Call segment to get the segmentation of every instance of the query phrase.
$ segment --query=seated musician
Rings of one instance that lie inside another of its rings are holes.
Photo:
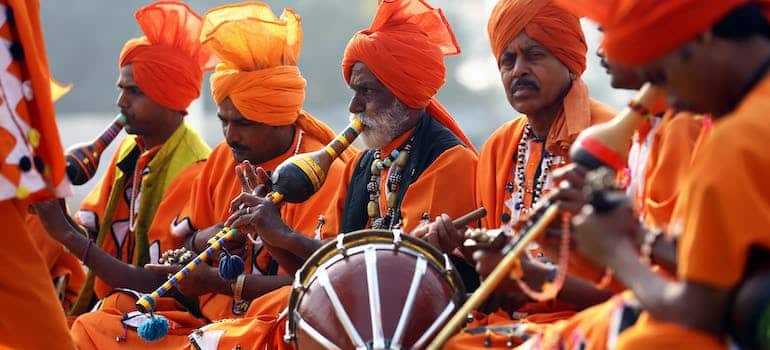
[[[767,262],[766,254],[770,246],[767,209],[770,204],[766,174],[770,165],[762,140],[770,135],[770,125],[766,122],[764,111],[770,106],[768,72],[770,57],[769,27],[760,7],[753,2],[735,1],[713,2],[705,6],[700,2],[683,0],[667,2],[664,6],[655,1],[633,0],[624,5],[628,12],[613,13],[598,1],[562,2],[567,6],[598,21],[605,31],[604,48],[608,59],[627,66],[638,67],[647,80],[665,89],[675,106],[714,115],[717,120],[709,137],[701,145],[682,188],[677,209],[672,217],[671,234],[678,239],[676,280],[671,281],[650,270],[639,258],[634,239],[645,228],[638,226],[628,204],[606,214],[596,214],[587,206],[575,220],[577,248],[587,257],[614,270],[616,277],[632,290],[644,311],[634,325],[619,335],[616,345],[620,349],[674,348],[681,349],[728,349],[728,319],[736,289],[750,272]],[[715,169],[729,169],[729,181]],[[658,239],[655,244],[674,244],[668,240]],[[751,253],[764,250],[764,259]],[[684,25],[671,27],[672,20]]]
[[[391,229],[398,227],[407,232],[417,229],[425,216],[434,217],[446,214],[457,217],[474,209],[473,190],[476,161],[475,151],[454,120],[434,97],[444,82],[445,73],[444,56],[460,52],[451,31],[440,11],[416,0],[401,0],[381,3],[371,28],[356,33],[347,46],[343,60],[343,76],[355,93],[348,109],[366,125],[362,137],[368,149],[347,164],[344,175],[333,187],[337,190],[325,215],[326,224],[322,228],[323,236],[369,228]],[[288,271],[294,271],[324,242],[299,232],[281,219],[279,209],[267,199],[243,193],[233,204],[234,209],[244,203],[252,208],[237,211],[227,224],[249,232],[258,232],[266,246],[279,248],[291,254],[277,261]],[[216,336],[218,347],[225,349],[241,344],[268,344],[271,349],[286,346],[280,338],[285,326],[276,323],[277,312],[261,305],[263,300],[282,300],[281,311],[286,305],[291,287],[285,287],[253,302],[247,314],[252,322],[224,322],[207,326],[196,338],[207,339]],[[426,239],[442,251],[451,253],[460,243],[437,235],[435,229],[429,232],[422,226]],[[456,266],[460,269],[462,259],[455,257]],[[468,279],[478,284],[477,276]]]
[[[116,103],[126,120],[125,128],[129,136],[122,141],[105,175],[83,202],[75,223],[63,211],[59,203],[54,201],[38,204],[35,209],[48,233],[81,259],[89,269],[88,278],[70,314],[78,315],[89,310],[96,298],[102,299],[115,288],[126,288],[144,292],[150,292],[166,279],[165,275],[140,268],[146,263],[157,262],[162,251],[181,247],[183,239],[167,234],[166,225],[181,208],[188,187],[210,152],[208,145],[184,121],[187,107],[200,93],[204,71],[213,66],[213,56],[201,47],[198,39],[202,23],[200,16],[183,3],[165,1],[150,4],[137,11],[136,19],[146,36],[129,40],[124,46],[119,59],[120,74],[117,84],[121,92]],[[103,348],[107,343],[92,344],[90,340],[84,341],[79,335],[85,325],[76,319],[73,334],[78,347],[98,346]],[[121,315],[115,315],[119,331],[109,337],[111,343],[124,332],[119,322]],[[160,35],[172,31],[174,36]]]
[[[199,177],[192,186],[190,200],[173,223],[175,236],[186,237],[186,246],[198,254],[207,247],[206,242],[223,228],[223,224],[229,215],[230,201],[242,192],[251,192],[256,184],[236,175],[256,165],[269,173],[292,155],[319,150],[336,136],[328,126],[302,109],[306,83],[297,66],[302,44],[301,18],[289,8],[277,19],[268,5],[259,2],[218,6],[206,13],[201,38],[203,45],[215,53],[222,62],[211,78],[212,94],[217,106],[225,140],[216,146]],[[227,244],[229,253],[243,255],[247,266],[243,274],[232,281],[221,278],[216,267],[204,264],[193,271],[176,287],[186,296],[199,296],[201,311],[211,321],[241,317],[249,306],[248,302],[272,290],[290,283],[292,277],[282,273],[271,255],[277,258],[283,254],[274,246],[269,250],[259,241],[252,244],[245,235],[238,235],[236,240]],[[300,231],[311,235],[334,190],[333,186],[325,185],[309,200],[303,203],[282,205],[277,214],[284,222]],[[329,184],[339,181],[345,162],[352,154],[352,150],[343,153],[328,171]],[[150,265],[151,270],[175,273],[180,267]]]

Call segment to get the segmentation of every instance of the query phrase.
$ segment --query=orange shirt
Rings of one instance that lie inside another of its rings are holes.
[[[432,219],[441,214],[447,214],[454,219],[475,209],[473,188],[477,158],[473,151],[463,145],[455,145],[442,152],[407,188],[400,207],[401,228],[406,232],[410,232],[420,224],[422,216],[426,213]],[[345,210],[358,210],[345,207],[350,181],[364,153],[364,151],[349,162],[340,181],[335,186],[337,190],[325,215],[326,221],[322,231],[326,235],[335,235],[341,231],[343,217]],[[390,168],[380,170],[379,197],[380,216],[385,215],[387,210],[387,180]],[[383,154],[387,155],[392,150],[397,148],[411,137],[412,132],[405,132],[383,148]],[[371,221],[366,227],[371,227]],[[370,167],[371,163],[364,166]]]
[[[227,144],[222,142],[213,151],[196,182],[191,186],[190,199],[178,217],[173,220],[172,226],[173,236],[181,238],[198,230],[224,222],[230,215],[229,211],[230,201],[243,191],[234,171],[237,164]],[[329,185],[338,182],[344,168],[344,163],[338,158],[329,170],[326,184],[305,203],[286,203],[281,208],[281,215],[284,222],[296,231],[312,236],[320,215],[328,206],[328,201],[335,188]],[[291,147],[283,154],[267,162],[257,165],[271,172],[281,163],[296,153],[305,153],[321,149],[324,145],[314,137],[297,129]],[[210,294],[199,297],[203,315],[212,320],[239,317],[231,312],[232,297],[225,295]],[[247,264],[247,272],[254,274],[275,274],[279,270],[277,265],[266,253],[262,245],[252,247]]]
[[[770,79],[766,76],[744,98],[732,113],[715,122],[711,135],[702,146],[701,156],[696,159],[682,193],[686,208],[678,218],[682,229],[678,249],[678,274],[680,278],[728,289],[737,285],[744,274],[750,249],[754,247],[766,250],[770,249],[770,180],[770,157],[765,142],[770,136],[770,125],[767,121],[766,112],[770,107]]]

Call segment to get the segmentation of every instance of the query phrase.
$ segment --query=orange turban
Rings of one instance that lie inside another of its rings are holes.
[[[460,54],[460,48],[448,23],[441,9],[433,8],[425,0],[380,0],[379,8],[370,27],[355,34],[346,47],[342,63],[342,70],[345,81],[349,83],[352,66],[357,62],[363,62],[383,84],[405,105],[414,109],[426,108],[428,114],[455,133],[459,139],[472,149],[471,143],[448,112],[434,97],[445,81],[446,69],[443,56]]]
[[[488,23],[488,33],[493,53],[499,65],[500,56],[509,45],[511,41],[523,31],[533,40],[543,45],[573,73],[580,76],[586,68],[586,62],[587,44],[578,18],[571,13],[556,5],[549,0],[500,0],[494,8]]]
[[[329,127],[302,110],[305,94],[306,82],[296,65],[300,55],[302,40],[301,18],[291,9],[285,9],[280,18],[276,18],[268,4],[253,2],[220,6],[207,12],[201,40],[206,46],[216,53],[223,62],[216,67],[216,71],[211,77],[212,94],[217,104],[229,97],[238,110],[246,119],[273,126],[281,126],[295,124],[303,130],[317,137],[323,142],[329,142],[335,135]]]
[[[603,45],[607,59],[624,65],[637,66],[649,62],[666,54],[692,40],[699,34],[705,31],[736,7],[747,4],[747,0],[721,0],[715,1],[687,0],[555,0],[578,15],[587,17],[598,22],[602,27],[604,32]]]
[[[132,65],[134,79],[139,88],[154,101],[163,106],[172,110],[185,111],[191,102],[200,95],[203,76],[203,72],[214,67],[215,57],[200,45],[199,37],[203,19],[184,3],[175,1],[157,1],[138,10],[135,17],[145,36],[129,40],[124,46],[120,55],[119,66]]]
[[[578,76],[582,75],[586,67],[587,44],[579,20],[575,15],[554,4],[551,0],[500,0],[494,8],[487,26],[491,47],[497,61],[513,39],[523,31],[533,40],[545,46],[571,72]],[[563,101],[563,116],[556,119],[548,132],[546,148],[554,154],[570,145],[581,131],[591,125],[591,109],[587,86],[580,78],[576,78]]]

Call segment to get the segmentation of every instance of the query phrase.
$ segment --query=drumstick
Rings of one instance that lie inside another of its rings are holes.
[[[460,229],[472,222],[486,216],[487,212],[484,207],[480,207],[452,221],[452,223],[456,229]]]
[[[505,248],[504,253],[508,248],[512,248],[504,257],[491,273],[481,284],[478,288],[455,314],[427,348],[430,350],[439,350],[446,342],[465,321],[468,314],[477,308],[485,300],[486,300],[503,279],[508,275],[510,269],[514,266],[522,252],[524,252],[526,247],[545,231],[549,224],[557,217],[559,210],[558,206],[553,205],[548,208],[544,214],[529,231],[524,234],[521,238]]]

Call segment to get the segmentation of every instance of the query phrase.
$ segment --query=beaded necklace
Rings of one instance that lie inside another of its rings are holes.
[[[374,158],[371,165],[371,177],[367,187],[367,191],[369,195],[369,201],[367,207],[367,212],[373,229],[389,229],[393,227],[393,219],[396,215],[396,206],[398,199],[398,194],[403,177],[402,173],[408,161],[412,146],[413,139],[410,138],[400,150],[393,150],[390,155],[381,160],[381,150],[376,150],[374,154]],[[381,215],[379,203],[380,173],[385,169],[389,169],[387,179],[387,184],[386,188],[387,192],[386,202],[387,208],[385,215]]]
[[[563,164],[565,160],[560,156],[554,155],[543,148],[543,154],[540,172],[540,176],[535,180],[532,192],[532,201],[529,209],[525,207],[524,200],[524,196],[527,191],[526,180],[526,168],[527,158],[529,154],[530,140],[535,138],[531,125],[527,123],[517,148],[517,153],[513,160],[516,165],[513,170],[513,179],[506,184],[506,191],[511,193],[511,199],[505,203],[511,212],[511,214],[503,213],[502,223],[515,222],[520,218],[524,217],[535,204],[539,201],[543,194],[544,189],[548,186],[551,175],[552,166],[555,164]],[[536,140],[534,142],[545,142]]]

